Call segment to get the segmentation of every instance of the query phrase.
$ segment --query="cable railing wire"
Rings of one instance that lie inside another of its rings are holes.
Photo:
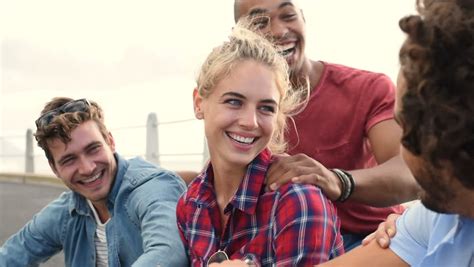
[[[201,152],[172,153],[159,153],[158,145],[149,144],[147,139],[146,145],[147,153],[143,154],[143,152],[133,153],[128,152],[122,156],[133,157],[138,156],[147,158],[152,155],[151,161],[156,160],[159,165],[159,158],[182,157],[192,157],[201,156],[203,160],[207,158],[207,150],[205,149]],[[171,125],[196,121],[193,117],[192,118],[177,120],[169,121],[161,121],[150,122],[148,119],[146,124],[124,126],[111,129],[111,131],[116,131],[134,129],[146,129],[148,136],[149,128],[153,128],[158,131],[159,126],[167,125]],[[34,161],[39,160],[44,157],[44,153],[36,153],[32,146],[27,145],[23,154],[11,153],[0,154],[0,158],[2,161],[10,159],[26,158],[33,158]],[[7,140],[24,138],[31,143],[33,136],[32,132],[29,128],[26,135],[10,135],[0,136],[0,148],[4,149],[5,146],[3,142]],[[156,147],[156,150],[149,153],[148,147]],[[150,112],[149,117],[153,115],[156,119],[156,114]],[[153,140],[150,142],[156,142],[161,141],[156,138],[158,140]],[[18,142],[16,141],[12,143]]]

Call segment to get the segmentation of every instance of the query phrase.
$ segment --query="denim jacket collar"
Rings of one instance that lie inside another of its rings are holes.
[[[117,164],[117,172],[113,184],[112,188],[108,196],[108,204],[113,207],[117,195],[121,186],[122,181],[129,164],[126,160],[117,153],[113,153]],[[72,217],[75,211],[78,215],[85,216],[93,216],[88,205],[85,198],[81,195],[77,193],[73,192],[73,196],[71,199],[69,206],[69,212]]]

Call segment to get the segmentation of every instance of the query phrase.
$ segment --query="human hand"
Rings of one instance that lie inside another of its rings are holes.
[[[396,219],[402,215],[398,214],[393,213],[395,214],[390,214],[384,222],[380,223],[376,231],[370,234],[362,240],[362,245],[364,246],[368,244],[373,240],[375,239],[381,248],[388,248],[388,247],[390,243],[390,239],[393,238],[396,232]]]
[[[341,194],[341,189],[342,185],[340,180],[335,174],[320,163],[307,155],[301,153],[291,156],[285,154],[279,155],[275,155],[275,160],[271,165],[267,175],[267,181],[268,189],[275,190],[281,185],[289,181],[296,183],[312,184],[318,186],[329,199],[334,200],[338,199]]]

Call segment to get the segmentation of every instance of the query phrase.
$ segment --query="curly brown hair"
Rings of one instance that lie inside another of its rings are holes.
[[[48,141],[55,139],[59,139],[66,145],[71,139],[71,133],[76,127],[84,122],[91,120],[96,122],[103,137],[107,141],[108,131],[104,123],[104,118],[102,109],[96,102],[90,101],[89,109],[85,112],[68,112],[57,115],[46,125],[40,125],[36,130],[35,136],[38,146],[43,149],[49,162],[54,165],[54,160],[48,147]],[[67,97],[56,97],[46,104],[41,113],[41,115],[58,108],[69,102],[75,100]]]
[[[400,20],[399,24],[402,31],[407,34],[407,38],[400,51],[401,70],[406,82],[406,91],[402,99],[400,117],[404,129],[402,140],[403,146],[414,154],[424,159],[437,169],[447,167],[451,168],[455,177],[467,188],[474,189],[474,35],[474,0],[446,0],[442,1],[430,0],[417,0],[417,8],[419,15],[408,16]]]

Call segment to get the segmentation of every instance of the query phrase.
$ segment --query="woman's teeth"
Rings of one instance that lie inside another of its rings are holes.
[[[238,142],[246,144],[252,144],[255,139],[255,137],[245,137],[234,134],[229,133],[228,136],[232,139]]]

